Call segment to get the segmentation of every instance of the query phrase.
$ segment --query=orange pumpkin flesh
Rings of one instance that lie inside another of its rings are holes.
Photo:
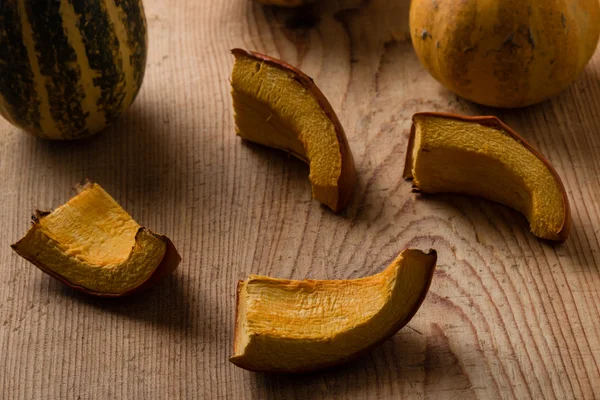
[[[243,138],[267,146],[283,150],[308,163],[310,170],[309,178],[312,185],[313,197],[336,212],[343,210],[350,202],[356,179],[356,173],[353,157],[344,131],[333,109],[323,94],[309,77],[297,69],[283,62],[258,53],[234,48],[235,62],[231,78],[232,94],[237,134]]]
[[[89,294],[106,297],[125,296],[153,285],[176,269],[180,261],[180,257],[171,241],[167,237],[155,234],[137,224],[98,184],[88,183],[79,189],[79,193],[65,204],[50,213],[37,213],[33,218],[33,225],[24,237],[12,247],[18,254],[66,285]]]
[[[495,117],[468,117],[438,113],[419,113],[414,116],[404,173],[405,178],[412,179],[414,188],[419,192],[428,193],[452,192],[481,197],[504,204],[522,213],[529,221],[532,233],[541,238],[564,242],[570,233],[571,219],[567,195],[559,176],[547,160],[521,137]]]
[[[464,1],[412,0],[410,12],[410,28],[413,45],[420,60],[435,79],[454,92],[467,99],[484,105],[507,108],[520,107],[540,102],[561,92],[579,75],[594,54],[600,34],[600,2],[596,0],[470,0]]]
[[[437,258],[435,251],[426,254],[417,250],[404,250],[392,264],[379,274],[354,280],[314,280],[294,281],[253,275],[238,284],[234,354],[229,361],[242,368],[254,371],[276,373],[292,373],[312,371],[341,364],[375,347],[391,337],[411,319],[418,310],[428,291],[432,278]]]

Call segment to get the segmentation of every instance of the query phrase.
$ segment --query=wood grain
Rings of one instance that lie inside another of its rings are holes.
[[[331,0],[293,11],[259,6],[247,0],[180,0],[176,2],[146,0],[151,46],[146,82],[133,108],[108,131],[92,139],[74,143],[52,143],[30,137],[0,121],[0,170],[2,177],[0,223],[0,397],[8,399],[106,399],[195,398],[304,399],[335,398],[380,399],[532,398],[589,399],[600,397],[600,86],[600,51],[574,85],[554,100],[522,110],[506,111],[478,107],[451,94],[434,81],[419,64],[406,37],[408,0]],[[439,265],[430,293],[418,314],[405,329],[373,353],[343,367],[316,374],[291,377],[249,373],[230,365],[236,281],[254,273],[297,279],[353,278],[375,273],[406,247],[438,249]],[[574,230],[566,245],[552,246],[531,236],[526,221],[514,211],[489,202],[457,196],[415,196],[401,176],[411,115],[419,110],[498,115],[546,155],[562,176],[572,203]],[[17,256],[8,246],[25,233],[32,209],[53,209],[72,195],[71,186],[86,177],[100,182],[140,223],[172,238],[184,259],[178,271],[163,284],[140,296],[114,301],[92,299],[61,286]],[[287,155],[240,141],[234,133],[228,78],[232,64],[229,48],[249,48],[284,59],[311,74],[337,111],[353,149],[360,181],[347,213],[337,217],[311,199],[307,166]]]

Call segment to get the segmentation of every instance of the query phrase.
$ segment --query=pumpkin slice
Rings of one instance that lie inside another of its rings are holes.
[[[560,177],[548,161],[528,143],[510,128],[495,117],[469,117],[438,113],[420,113],[414,114],[404,173],[405,178],[412,179],[415,191],[427,193],[454,192],[481,197],[504,204],[522,213],[529,220],[531,232],[540,238],[557,241],[565,241],[570,232],[571,220],[568,199]]]
[[[233,102],[237,134],[243,138],[263,145],[283,150],[308,163],[310,168],[309,178],[312,185],[313,198],[337,212],[345,208],[350,201],[356,180],[356,173],[352,154],[343,129],[335,113],[326,98],[309,77],[297,69],[283,62],[258,53],[238,49],[234,49],[235,62],[231,79]]]
[[[229,360],[239,367],[254,371],[281,373],[306,372],[341,364],[377,346],[392,336],[414,316],[428,292],[437,259],[435,251],[426,254],[417,250],[405,250],[382,272],[372,276],[353,280],[314,280],[294,281],[253,275],[246,281],[239,282],[238,287],[234,355]]]
[[[167,237],[155,234],[138,225],[100,185],[93,183],[87,183],[79,189],[79,193],[69,201],[52,212],[38,212],[33,218],[33,224],[26,236],[12,246],[17,253],[45,272],[70,287],[92,295],[111,297],[127,295],[150,286],[168,275],[176,269],[181,259],[174,246]]]

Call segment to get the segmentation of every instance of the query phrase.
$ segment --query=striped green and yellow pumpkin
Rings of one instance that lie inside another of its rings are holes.
[[[144,76],[147,53],[147,25],[141,0],[0,0],[0,112],[8,121],[34,135],[50,139],[76,139],[92,135],[102,130],[130,106],[140,89]]]

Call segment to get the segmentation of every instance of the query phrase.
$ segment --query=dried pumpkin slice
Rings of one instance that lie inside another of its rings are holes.
[[[237,134],[247,140],[286,151],[309,164],[313,197],[336,212],[341,211],[349,204],[356,180],[356,173],[352,154],[344,131],[333,109],[323,94],[309,77],[297,69],[283,62],[261,54],[240,49],[234,49],[235,62],[231,78],[232,94]]]
[[[239,282],[238,287],[234,351],[230,361],[239,367],[254,371],[278,373],[291,373],[312,371],[341,364],[375,347],[392,336],[414,316],[428,292],[437,259],[435,251],[425,254],[419,250],[404,250],[383,272],[372,276],[353,280],[313,280],[295,281],[253,275],[246,281]]]
[[[412,179],[416,191],[426,193],[450,192],[477,196],[501,203],[520,212],[529,220],[531,232],[540,238],[564,242],[570,233],[571,220],[568,199],[560,177],[548,161],[520,136],[496,117],[469,117],[440,113],[419,113],[414,115],[407,153],[404,174],[405,178]]]
[[[52,212],[38,212],[33,218],[32,226],[25,236],[12,247],[18,254],[66,285],[89,294],[107,297],[124,296],[153,285],[176,269],[181,259],[174,246],[167,237],[155,234],[137,224],[99,184],[87,183],[79,188],[79,193],[69,201]]]

